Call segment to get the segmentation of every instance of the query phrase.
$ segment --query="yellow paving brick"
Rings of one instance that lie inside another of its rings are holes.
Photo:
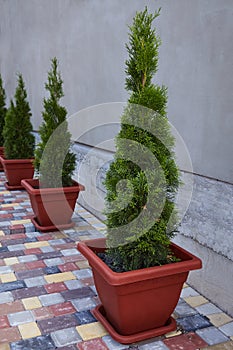
[[[209,302],[208,301],[208,300],[202,296],[190,296],[192,297],[188,297],[184,298],[184,299],[190,306],[195,307],[202,305]]]
[[[26,310],[30,310],[42,307],[42,303],[41,305],[40,301],[38,297],[32,297],[28,298],[22,299],[22,301]]]
[[[1,229],[0,231],[0,236],[4,236],[5,235],[3,231]]]
[[[80,268],[78,269],[83,269],[91,267],[90,266],[88,262],[89,261],[83,260],[85,261],[76,262],[76,265]]]
[[[14,207],[19,205],[19,203],[10,203],[8,204],[2,204],[1,207],[3,208]]]
[[[62,232],[57,232],[53,234],[54,239],[67,238],[67,236]]]
[[[32,242],[26,243],[24,244],[26,249],[38,248],[46,246],[49,246],[49,243],[46,241],[40,241],[36,242]]]
[[[11,273],[9,273],[0,275],[1,282],[3,283],[12,282],[17,280],[16,277],[13,272]]]
[[[41,335],[40,329],[38,327],[36,323],[37,322],[29,322],[31,323],[23,324],[18,326],[20,332],[23,339],[26,339],[36,337]]]
[[[92,238],[89,234],[89,236],[80,236],[79,238],[81,241],[93,239]]]
[[[87,340],[97,338],[102,337],[108,334],[108,333],[104,327],[99,322],[95,322],[93,323],[81,325],[76,327],[77,332],[79,333],[83,340]]]
[[[20,263],[19,262],[17,257],[12,257],[8,258],[5,258],[4,261],[6,265],[12,265]]]
[[[73,275],[73,273],[69,271],[70,272],[68,272],[53,274],[45,276],[44,277],[48,284],[49,283],[53,283],[62,282],[75,279],[77,278]]]
[[[208,315],[208,317],[211,322],[214,326],[219,327],[223,325],[232,321],[232,318],[226,314],[224,313],[218,313],[214,314]]]
[[[10,345],[7,343],[4,343],[0,344],[0,350],[10,350]]]
[[[178,330],[176,330],[172,332],[167,333],[165,336],[167,338],[169,338],[180,335],[181,334],[183,333],[181,331],[177,329]]]
[[[11,225],[15,225],[24,224],[31,223],[31,220],[29,219],[24,219],[22,220],[17,220],[11,221]]]
[[[10,191],[6,190],[2,191],[0,191],[0,194],[10,194]]]

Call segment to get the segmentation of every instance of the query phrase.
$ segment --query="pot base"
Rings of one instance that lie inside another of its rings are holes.
[[[60,225],[42,226],[38,223],[36,218],[34,216],[31,220],[33,224],[36,228],[38,230],[44,233],[46,232],[50,232],[62,230],[68,229],[74,227],[75,223],[74,222],[70,222],[69,224]]]
[[[17,190],[24,190],[24,187],[20,185],[9,185],[9,183],[7,182],[5,182],[4,185],[6,189],[10,191]]]
[[[105,311],[102,305],[100,304],[92,311],[94,316],[100,321],[112,337],[114,339],[120,343],[125,344],[129,344],[147,339],[163,335],[170,332],[175,330],[176,328],[176,322],[173,317],[170,317],[167,322],[166,325],[158,328],[152,329],[138,333],[130,335],[123,335],[118,333],[109,322],[106,318]]]

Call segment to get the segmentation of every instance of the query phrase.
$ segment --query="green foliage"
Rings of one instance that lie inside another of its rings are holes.
[[[4,88],[3,87],[3,83],[1,75],[0,76],[0,146],[3,146],[4,142],[3,134],[3,130],[5,122],[5,117],[7,110],[5,102],[6,97]]]
[[[3,132],[4,139],[5,155],[7,159],[29,159],[34,157],[35,138],[32,132],[33,130],[30,118],[31,118],[31,112],[29,104],[27,100],[27,94],[25,86],[22,75],[20,73],[18,76],[18,83],[16,89],[15,96],[15,103],[11,100],[9,109],[6,114],[4,127]]]
[[[142,12],[137,13],[130,28],[129,41],[127,48],[130,57],[126,62],[126,89],[132,93],[121,119],[121,129],[116,138],[116,152],[114,158],[106,175],[105,185],[107,190],[105,214],[107,218],[106,222],[108,230],[107,235],[107,253],[116,271],[126,271],[168,263],[176,260],[169,250],[170,240],[176,231],[177,217],[175,207],[175,197],[179,184],[179,171],[175,162],[173,150],[174,146],[174,141],[166,114],[167,90],[164,86],[160,87],[152,83],[152,77],[157,70],[158,62],[158,48],[161,42],[152,26],[152,22],[159,15],[159,11],[153,15],[148,13],[147,8]]]
[[[35,152],[35,167],[40,173],[40,182],[43,187],[48,187],[52,188],[64,186],[72,186],[72,175],[75,169],[75,163],[76,159],[74,154],[70,151],[71,140],[71,136],[68,130],[68,125],[66,119],[67,112],[65,108],[59,104],[61,98],[64,96],[63,91],[63,83],[60,72],[58,70],[58,62],[56,58],[53,58],[51,69],[48,73],[48,81],[45,85],[46,90],[49,92],[49,97],[44,100],[43,122],[39,131],[41,137],[41,141],[38,145]]]

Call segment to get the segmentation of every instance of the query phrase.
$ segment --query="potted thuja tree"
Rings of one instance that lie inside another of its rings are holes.
[[[3,143],[4,145],[3,130],[5,121],[5,117],[7,110],[5,102],[6,97],[4,88],[3,87],[3,83],[1,75],[0,76],[0,156],[4,156],[4,150]],[[3,167],[1,161],[0,162],[0,171],[3,171]]]
[[[25,178],[32,178],[34,174],[34,168],[33,163],[35,139],[31,122],[31,112],[29,104],[27,100],[27,93],[22,75],[18,74],[18,82],[15,93],[15,101],[11,100],[5,118],[5,123],[3,128],[4,148],[4,156],[0,157],[7,180],[5,187],[10,190],[22,189],[21,180]]]
[[[157,69],[160,40],[152,26],[153,20],[159,15],[159,11],[154,14],[149,14],[147,8],[142,12],[137,13],[130,28],[128,51],[129,57],[126,63],[126,89],[132,93],[121,117],[121,129],[116,138],[116,151],[113,160],[106,175],[106,210],[107,238],[80,242],[77,249],[87,258],[93,270],[94,280],[101,303],[93,312],[97,319],[101,321],[113,338],[122,343],[130,343],[164,334],[177,328],[175,321],[171,316],[177,304],[183,285],[190,270],[201,268],[201,260],[171,242],[172,237],[177,229],[178,217],[175,207],[175,197],[180,183],[179,174],[173,150],[175,143],[166,114],[167,92],[166,87],[153,84],[152,78]]]
[[[80,191],[84,190],[83,186],[72,179],[72,175],[75,169],[76,161],[75,154],[70,150],[71,144],[71,135],[68,129],[68,124],[66,118],[67,113],[66,108],[60,105],[60,100],[63,96],[63,82],[58,67],[58,61],[53,57],[51,69],[48,73],[48,81],[44,86],[49,93],[49,97],[44,99],[43,121],[39,131],[41,140],[35,151],[35,167],[39,175],[38,179],[29,180],[25,179],[22,183],[29,195],[34,213],[33,223],[41,232],[54,231],[72,227],[74,224],[71,219],[78,196]]]

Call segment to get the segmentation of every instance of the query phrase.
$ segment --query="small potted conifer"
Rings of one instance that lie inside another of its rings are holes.
[[[112,337],[122,343],[131,343],[164,334],[175,329],[177,325],[171,315],[177,304],[183,285],[190,270],[201,268],[201,260],[171,242],[177,227],[178,219],[175,210],[175,195],[179,186],[179,171],[174,158],[174,141],[166,114],[167,89],[153,84],[152,78],[157,69],[160,40],[152,26],[153,20],[159,15],[159,11],[154,14],[149,14],[146,7],[144,11],[137,13],[130,28],[129,43],[126,47],[130,56],[126,63],[126,89],[132,92],[121,119],[121,129],[116,138],[116,152],[106,176],[105,184],[107,191],[106,197],[107,237],[78,243],[78,249],[87,258],[92,269],[95,283],[101,303],[93,312],[97,319],[101,321]]]
[[[7,180],[5,187],[10,190],[22,189],[21,180],[25,178],[32,178],[34,174],[33,158],[34,154],[35,138],[32,132],[33,130],[30,118],[31,118],[31,112],[29,104],[27,100],[27,94],[22,74],[18,74],[18,82],[15,94],[15,102],[11,99],[10,106],[5,117],[5,122],[3,130],[4,146],[4,156],[0,157]]]
[[[4,150],[3,143],[4,145],[3,130],[5,121],[5,117],[7,110],[5,102],[6,97],[4,88],[3,87],[3,83],[1,75],[0,76],[0,156],[4,156]],[[0,162],[0,171],[3,171],[3,167],[1,161]]]
[[[51,69],[48,73],[48,82],[44,85],[50,96],[44,100],[43,122],[39,130],[41,140],[35,151],[35,168],[39,174],[39,178],[31,180],[23,179],[22,184],[27,191],[29,195],[35,216],[32,221],[36,228],[43,232],[59,230],[72,227],[74,224],[71,219],[79,192],[85,188],[71,178],[75,169],[76,161],[75,154],[70,150],[71,144],[71,135],[68,129],[68,124],[66,118],[67,113],[66,108],[60,105],[60,100],[63,96],[63,83],[60,72],[58,70],[58,61],[53,57]]]

